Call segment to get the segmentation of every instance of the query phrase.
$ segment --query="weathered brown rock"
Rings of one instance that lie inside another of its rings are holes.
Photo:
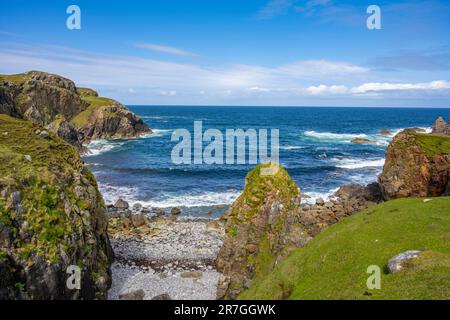
[[[448,125],[445,121],[442,117],[443,116],[439,116],[435,122],[432,131],[432,133],[436,134],[445,135],[450,135],[450,118]]]
[[[378,142],[374,141],[368,139],[360,138],[356,138],[351,140],[351,143],[360,144],[369,144],[376,145],[377,143]]]
[[[386,155],[386,161],[382,173],[379,177],[379,183],[385,200],[406,197],[429,197],[442,195],[449,189],[450,171],[450,137],[431,134],[419,134],[411,130],[405,130],[396,136],[387,148]]]
[[[224,275],[218,286],[217,297],[221,299],[235,299],[241,291],[249,286],[252,281],[270,272],[274,266],[286,257],[292,249],[306,244],[310,237],[303,229],[299,221],[300,203],[300,191],[284,169],[280,167],[277,173],[272,176],[261,175],[262,166],[258,166],[246,176],[246,185],[242,194],[233,204],[228,212],[226,229],[227,237],[217,259],[217,268]]]

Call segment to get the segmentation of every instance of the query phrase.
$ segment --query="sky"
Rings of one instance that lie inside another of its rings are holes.
[[[87,0],[15,0],[3,2],[0,11],[0,74],[18,73],[30,70],[40,70],[58,74],[74,80],[77,86],[94,88],[103,96],[114,98],[127,105],[192,105],[327,106],[450,107],[450,0],[415,1],[351,0],[154,0],[150,1],[134,0],[121,1]],[[366,11],[370,4],[380,7],[381,29],[369,30],[365,21],[372,15]],[[71,14],[66,12],[69,5],[77,5],[80,9],[81,29],[69,29],[66,23]]]

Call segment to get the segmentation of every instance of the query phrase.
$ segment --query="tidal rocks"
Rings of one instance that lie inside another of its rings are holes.
[[[171,209],[171,214],[173,215],[177,215],[181,214],[181,209],[177,208],[179,207],[175,207]]]
[[[417,250],[409,250],[407,251],[399,254],[389,260],[387,266],[389,273],[394,273],[400,271],[405,265],[409,261],[418,257],[422,254],[422,252]]]
[[[73,143],[78,149],[80,141],[87,142],[92,139],[101,138],[125,138],[134,137],[151,132],[147,125],[138,117],[116,101],[99,97],[93,89],[77,88],[73,81],[60,76],[38,71],[31,71],[22,74],[12,75],[0,75],[0,113],[27,120],[45,126],[51,125],[54,132],[69,143]],[[78,139],[73,131],[74,127],[78,134]],[[65,120],[62,122],[58,117]],[[72,128],[68,123],[72,123]]]
[[[377,145],[377,143],[378,142],[374,141],[368,139],[360,138],[356,138],[351,140],[351,143],[360,144],[368,144]]]
[[[217,269],[223,273],[226,278],[218,288],[218,299],[235,299],[255,279],[263,276],[268,273],[295,248],[306,244],[310,237],[303,229],[299,221],[300,201],[300,191],[284,169],[279,166],[275,175],[262,175],[260,170],[269,164],[256,166],[247,176],[244,191],[232,205],[228,213],[226,229],[227,237],[216,261]]]
[[[332,197],[332,201],[318,201],[315,205],[302,207],[302,211],[300,217],[300,221],[305,230],[312,236],[316,235],[324,229],[331,225],[336,223],[346,217],[354,214],[370,206],[382,201],[381,192],[378,183],[373,183],[365,186],[354,184],[343,185]]]
[[[397,135],[389,145],[386,152],[386,161],[383,170],[378,180],[385,200],[406,197],[431,197],[446,194],[450,191],[450,137],[432,134],[425,134],[417,133],[411,130],[405,130]]]
[[[1,220],[0,263],[0,274],[9,274],[7,278],[1,280],[0,299],[101,299],[106,297],[106,293],[111,281],[109,267],[113,257],[107,232],[108,223],[105,206],[94,177],[84,164],[73,147],[51,134],[45,140],[35,133],[43,128],[30,122],[0,115],[0,128],[11,133],[0,140],[0,216]],[[66,285],[68,267],[73,265],[81,267],[81,290],[70,290]],[[33,161],[27,161],[23,158],[27,153]]]
[[[387,130],[383,130],[379,132],[378,131],[378,135],[389,136],[391,135],[391,132]]]
[[[450,135],[450,117],[449,119],[449,123],[447,124],[443,118],[441,117],[443,116],[439,116],[435,122],[433,127],[432,132],[434,134],[446,135]]]
[[[169,294],[168,293],[164,293],[153,297],[151,300],[172,300]]]

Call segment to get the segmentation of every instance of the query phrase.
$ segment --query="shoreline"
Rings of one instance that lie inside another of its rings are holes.
[[[140,290],[144,291],[143,299],[148,300],[162,295],[166,298],[175,299],[203,299],[208,300],[215,299],[218,281],[221,274],[215,270],[215,260],[224,240],[224,223],[219,220],[179,220],[174,217],[164,217],[145,218],[133,226],[124,227],[123,222],[127,223],[126,217],[120,218],[110,218],[110,228],[109,232],[111,244],[115,255],[115,260],[111,268],[112,272],[112,285],[108,292],[108,299],[114,300]]]

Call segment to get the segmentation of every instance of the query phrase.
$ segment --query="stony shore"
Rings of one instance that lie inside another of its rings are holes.
[[[215,299],[218,280],[220,275],[215,269],[215,260],[224,240],[224,228],[223,223],[217,220],[179,220],[175,217],[168,217],[148,218],[141,216],[134,215],[129,218],[114,217],[110,219],[110,237],[116,260],[112,266],[112,286],[108,293],[108,299],[130,298],[129,295],[137,294],[141,299]],[[136,222],[130,225],[129,221]]]

